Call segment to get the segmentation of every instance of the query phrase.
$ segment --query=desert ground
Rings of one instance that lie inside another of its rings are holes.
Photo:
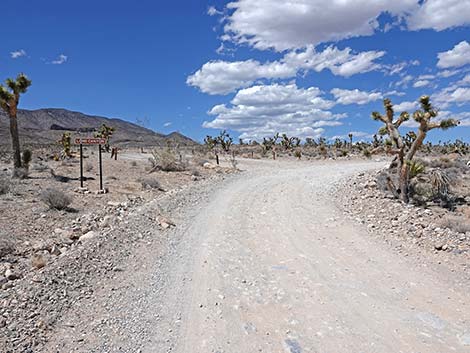
[[[118,161],[105,160],[107,194],[97,195],[96,169],[87,173],[96,179],[88,182],[90,193],[74,192],[73,212],[50,211],[33,196],[23,204],[14,203],[15,193],[2,197],[2,223],[9,226],[1,231],[23,234],[14,252],[1,265],[18,273],[19,280],[7,281],[0,293],[1,309],[2,351],[49,352],[443,352],[467,352],[470,347],[468,233],[434,231],[443,215],[439,210],[407,206],[407,216],[424,224],[418,238],[416,230],[398,227],[392,213],[396,234],[382,232],[380,212],[373,216],[370,208],[393,210],[399,202],[381,194],[371,182],[376,172],[389,164],[389,158],[299,161],[292,158],[266,159],[240,159],[236,173],[225,160],[220,168],[201,160],[188,171],[171,173],[159,172],[148,174],[148,155],[133,151],[120,155]],[[21,182],[27,185],[17,190],[33,190],[36,184],[53,183],[69,189],[78,182],[58,183],[48,175],[49,171],[42,171]],[[76,163],[55,162],[56,174],[67,175],[79,170]],[[145,187],[141,177],[157,178],[163,191]],[[31,256],[42,255],[46,264],[37,269],[31,263]],[[20,232],[12,220],[23,224]]]

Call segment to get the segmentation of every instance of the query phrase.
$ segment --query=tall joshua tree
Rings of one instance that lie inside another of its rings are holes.
[[[17,112],[21,94],[25,93],[32,82],[27,77],[27,76],[21,73],[14,79],[8,78],[5,82],[6,86],[0,84],[0,106],[8,115],[10,122],[10,131],[12,142],[14,167],[17,169],[22,167],[21,153],[18,128],[17,119]]]
[[[396,154],[397,169],[399,184],[396,190],[401,200],[407,203],[409,202],[409,193],[410,165],[416,153],[422,145],[429,131],[438,128],[445,130],[458,125],[459,121],[452,119],[446,119],[439,121],[431,121],[438,115],[438,111],[431,105],[429,96],[423,96],[419,99],[422,108],[414,112],[413,119],[419,124],[417,133],[413,135],[413,139],[406,140],[399,134],[399,128],[403,123],[409,119],[410,115],[406,112],[401,113],[398,119],[394,120],[394,116],[393,105],[389,99],[384,99],[385,115],[375,112],[372,113],[372,118],[386,124],[381,129],[381,133],[388,134],[393,146],[392,152]]]

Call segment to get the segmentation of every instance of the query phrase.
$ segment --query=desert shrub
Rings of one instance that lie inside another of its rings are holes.
[[[136,167],[137,166],[137,162],[134,160],[133,161],[132,160],[130,164],[132,167]]]
[[[429,163],[430,166],[434,168],[440,168],[444,169],[452,167],[455,165],[455,162],[450,159],[446,157],[439,157],[441,158],[431,160]]]
[[[465,233],[470,232],[470,221],[468,218],[464,217],[451,216],[447,216],[443,218],[441,222],[441,226],[460,233]]]
[[[194,169],[192,170],[191,171],[191,175],[193,176],[200,177],[201,175],[201,174],[198,170]]]
[[[301,150],[297,149],[294,151],[294,155],[297,159],[301,159],[302,155],[302,154]]]
[[[200,158],[194,158],[193,161],[194,164],[198,166],[203,167],[205,163],[209,163],[210,162],[206,159]],[[209,157],[213,157],[212,155]]]
[[[344,149],[343,148],[340,152],[340,156],[342,157],[346,157],[348,154],[348,150]]]
[[[153,178],[141,178],[137,181],[140,182],[142,186],[142,189],[154,189],[163,191],[163,187],[162,189],[160,182],[157,179]]]
[[[0,233],[0,258],[10,254],[14,252],[15,250],[15,245],[13,241],[5,234],[4,233]]]
[[[43,172],[49,169],[48,165],[45,164],[41,162],[34,164],[32,167],[33,170],[39,172]]]
[[[11,182],[8,178],[4,176],[0,176],[0,195],[3,195],[8,193],[11,189]]]
[[[22,162],[25,168],[28,169],[31,161],[32,159],[32,154],[31,150],[27,149],[25,149],[22,154]]]
[[[29,174],[29,172],[27,168],[15,168],[13,171],[12,176],[13,178],[24,179],[28,178]]]
[[[31,264],[33,268],[40,269],[46,266],[47,263],[46,262],[45,258],[40,254],[33,254],[31,258]]]
[[[90,172],[93,171],[93,165],[91,164],[86,164],[85,166],[85,170],[86,172]]]
[[[148,158],[151,165],[150,173],[159,170],[169,172],[185,171],[187,167],[186,163],[182,160],[181,156],[177,156],[175,152],[174,152],[169,149],[165,149],[167,150],[161,151],[156,150],[152,151],[152,157]]]
[[[371,158],[371,151],[367,148],[366,147],[363,151],[363,153],[364,157],[369,158]]]
[[[42,192],[40,197],[41,201],[48,205],[50,209],[63,210],[67,210],[72,202],[72,198],[61,191],[56,189],[47,189]]]
[[[383,170],[377,175],[377,179],[376,180],[378,189],[382,191],[387,192],[394,194],[394,190],[393,186],[396,182],[396,176],[394,173],[387,169],[388,170]]]

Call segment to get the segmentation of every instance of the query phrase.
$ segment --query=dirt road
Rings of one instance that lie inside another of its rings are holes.
[[[135,250],[135,254],[116,276],[114,282],[105,284],[86,305],[80,305],[64,318],[46,351],[121,352],[237,353],[268,352],[470,352],[470,291],[454,286],[453,280],[437,268],[418,266],[413,259],[401,256],[366,233],[364,229],[350,222],[332,201],[332,189],[340,179],[361,171],[378,167],[377,163],[352,162],[315,164],[270,161],[242,163],[243,174],[225,182],[219,190],[208,194],[207,200],[189,206],[178,220],[178,226],[168,235],[169,243],[166,249],[157,251],[150,243]]]

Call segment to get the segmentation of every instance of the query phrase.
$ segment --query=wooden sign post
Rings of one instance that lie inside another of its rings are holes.
[[[83,179],[84,181],[83,172],[83,145],[98,145],[99,157],[99,164],[100,184],[100,191],[104,190],[103,187],[103,180],[102,157],[102,150],[101,145],[107,144],[105,138],[75,138],[75,144],[80,146],[80,187],[83,188]]]

